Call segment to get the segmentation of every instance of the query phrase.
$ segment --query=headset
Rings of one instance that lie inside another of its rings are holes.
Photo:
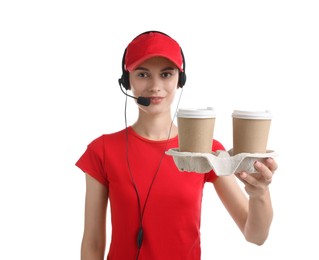
[[[123,55],[122,62],[122,75],[119,79],[118,81],[120,85],[121,87],[121,85],[127,90],[131,89],[130,88],[129,77],[129,73],[126,69],[125,71],[125,58],[127,50],[127,48],[126,48]],[[182,88],[185,85],[186,81],[186,75],[185,70],[186,66],[185,59],[182,49],[181,50],[181,54],[183,62],[183,71],[180,71],[179,74],[178,86]],[[158,31],[148,31],[144,32],[135,37],[133,40],[137,38],[142,35],[150,33],[159,33],[171,38],[170,36],[162,32]]]
[[[126,109],[125,105],[125,113],[126,135],[126,159],[128,166],[132,183],[137,197],[138,202],[139,216],[139,220],[140,224],[137,231],[137,245],[138,249],[135,260],[138,260],[141,248],[143,241],[144,234],[143,225],[143,219],[144,211],[146,207],[152,187],[156,178],[163,160],[165,152],[163,152],[156,170],[155,174],[154,174],[150,185],[148,189],[147,195],[145,200],[144,205],[141,205],[141,201],[139,191],[134,179],[131,169],[128,154],[128,133],[127,128]],[[131,95],[130,95],[123,91],[122,87],[127,90],[131,89],[130,88],[129,77],[129,72],[125,68],[125,59],[127,48],[126,48],[123,55],[122,62],[122,76],[118,80],[119,85],[122,92],[127,96],[136,99],[138,104],[145,106],[150,106],[150,99],[145,97],[139,97],[137,98]],[[179,71],[178,87],[182,88],[186,84],[185,64],[185,60],[184,55],[182,49],[181,50],[183,71]],[[147,31],[140,34],[133,39],[133,40],[144,34],[152,33],[153,32],[162,34],[168,37],[171,37],[166,34],[158,31]],[[170,126],[169,132],[164,151],[166,150],[171,130],[173,122],[173,119]],[[178,103],[179,105],[181,94]]]

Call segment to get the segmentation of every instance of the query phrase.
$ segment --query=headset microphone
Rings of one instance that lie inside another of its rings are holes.
[[[124,92],[122,88],[122,83],[121,79],[119,79],[119,83],[121,91],[127,96],[132,98],[136,99],[138,104],[145,106],[149,106],[151,102],[150,98],[143,97],[141,96],[137,98]]]
[[[137,98],[137,103],[144,106],[149,106],[151,102],[149,98],[143,97],[141,97],[141,96]],[[133,98],[135,98],[134,96]]]

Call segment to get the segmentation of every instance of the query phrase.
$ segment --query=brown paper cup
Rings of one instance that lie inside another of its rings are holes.
[[[246,111],[234,110],[232,115],[233,121],[233,155],[240,153],[266,153],[267,149],[267,145],[271,122],[271,115],[269,111]]]
[[[179,142],[179,151],[184,152],[211,153],[212,149],[212,145],[214,129],[215,121],[215,111],[211,108],[204,109],[179,109],[177,115],[178,130]]]

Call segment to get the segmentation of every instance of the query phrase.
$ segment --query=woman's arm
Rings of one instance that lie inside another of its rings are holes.
[[[106,240],[106,212],[108,200],[108,192],[107,188],[92,177],[88,174],[86,174],[86,189],[85,210],[85,214],[84,233],[81,248],[81,260],[102,260],[104,259]]]
[[[271,182],[273,173],[277,168],[276,162],[272,159],[267,159],[265,164],[255,163],[256,173],[253,174],[241,173],[235,175],[244,183],[248,197],[243,192],[236,180],[234,176],[219,177],[214,184],[216,191],[222,202],[248,241],[260,245],[264,243],[268,236],[269,230],[273,216],[273,212],[269,189],[268,186]]]

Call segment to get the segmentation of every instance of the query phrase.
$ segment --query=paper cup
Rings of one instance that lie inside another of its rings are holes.
[[[204,109],[179,109],[177,113],[178,132],[179,144],[179,151],[182,152],[210,153],[212,150],[212,145],[215,122],[216,115],[213,108],[208,107]]]
[[[267,145],[271,122],[272,116],[268,110],[262,111],[248,111],[234,110],[232,115],[233,121],[233,155],[240,153],[265,153],[267,150]]]

